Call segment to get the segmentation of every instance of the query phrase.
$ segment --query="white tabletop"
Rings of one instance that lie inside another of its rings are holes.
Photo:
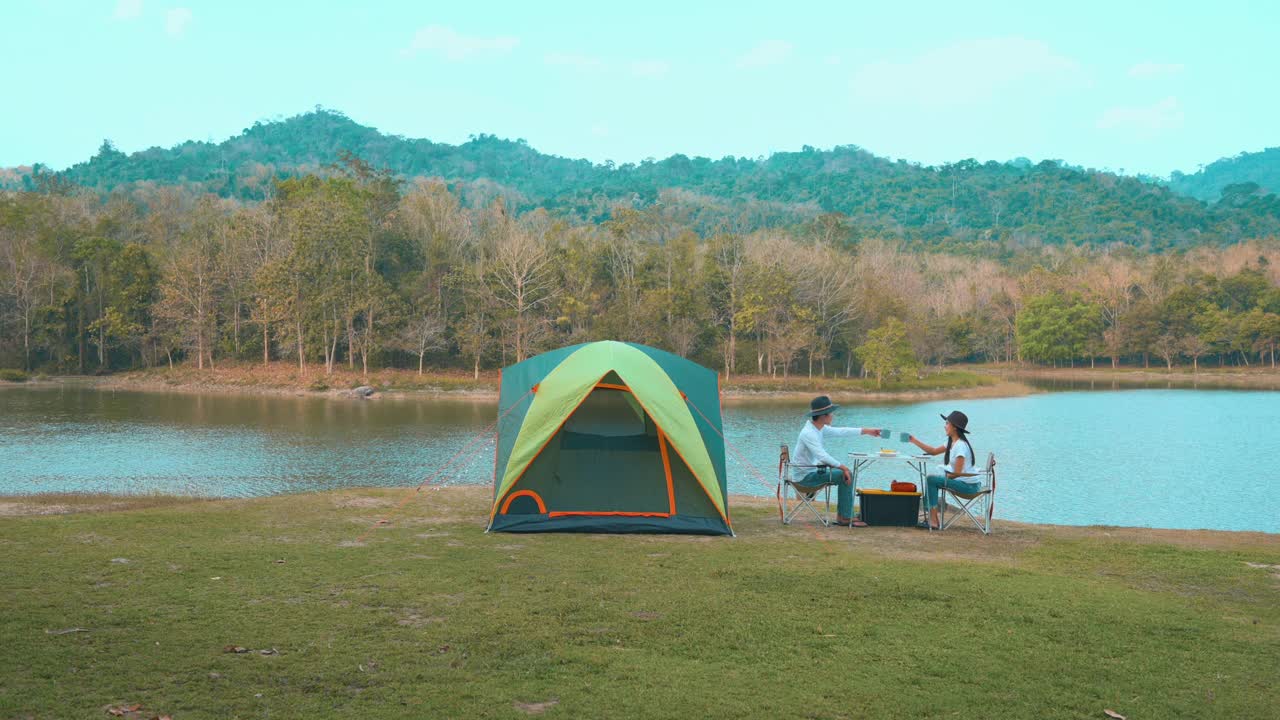
[[[926,461],[931,460],[934,456],[926,455],[914,455],[902,453],[885,454],[883,453],[870,453],[850,452],[847,456],[858,459],[900,459],[912,461]]]

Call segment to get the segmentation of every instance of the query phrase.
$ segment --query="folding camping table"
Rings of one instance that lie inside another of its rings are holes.
[[[863,469],[879,461],[896,461],[903,462],[917,472],[919,480],[918,486],[923,498],[927,473],[927,465],[934,457],[927,455],[914,455],[898,453],[891,454],[850,452],[848,455],[853,489],[856,497],[860,473]]]

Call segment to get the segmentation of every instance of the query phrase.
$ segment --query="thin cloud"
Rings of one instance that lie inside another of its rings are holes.
[[[1129,77],[1138,78],[1148,78],[1180,74],[1185,68],[1184,64],[1164,63],[1158,63],[1146,61],[1134,65],[1128,69],[1127,73]]]
[[[741,69],[747,69],[767,67],[782,64],[791,54],[793,47],[791,43],[780,40],[767,40],[760,43],[736,59],[735,66]]]
[[[1095,125],[1100,129],[1126,131],[1139,136],[1149,136],[1180,128],[1184,122],[1184,113],[1176,97],[1169,96],[1151,105],[1141,106],[1118,106],[1107,109],[1099,117]]]
[[[548,65],[560,67],[566,67],[581,72],[599,72],[605,69],[605,63],[598,57],[572,53],[548,53],[544,58],[544,62]]]
[[[480,55],[497,55],[510,53],[519,43],[519,39],[511,36],[477,36],[462,34],[450,27],[439,25],[428,25],[417,30],[408,47],[402,50],[402,55],[410,56],[425,52],[453,62],[464,61]]]
[[[630,65],[631,74],[637,77],[646,78],[659,78],[665,76],[670,70],[670,63],[660,60],[642,60],[633,62]]]
[[[1079,62],[1055,52],[1045,43],[1020,37],[1005,37],[966,41],[934,49],[905,61],[879,61],[862,66],[854,73],[851,84],[856,98],[869,104],[913,105],[930,109],[948,108],[986,103],[1003,93],[1050,89],[1060,90],[1087,86],[1089,81]]]
[[[143,6],[143,0],[118,0],[113,15],[114,19],[125,20],[137,18],[142,14]]]
[[[177,38],[183,36],[193,17],[192,11],[189,8],[182,7],[172,9],[167,11],[165,17],[165,33],[171,37]]]

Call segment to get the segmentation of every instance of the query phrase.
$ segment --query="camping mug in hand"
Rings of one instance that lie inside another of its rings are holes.
[[[911,434],[906,432],[902,432],[899,436],[899,442],[906,443],[910,442]]]

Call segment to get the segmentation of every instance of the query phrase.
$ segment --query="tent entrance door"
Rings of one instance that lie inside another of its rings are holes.
[[[671,462],[681,462],[671,449],[661,431],[625,387],[601,387],[592,391],[533,463],[517,486],[536,490],[546,501],[549,514],[593,514],[667,516],[674,514],[675,497],[672,486]]]

